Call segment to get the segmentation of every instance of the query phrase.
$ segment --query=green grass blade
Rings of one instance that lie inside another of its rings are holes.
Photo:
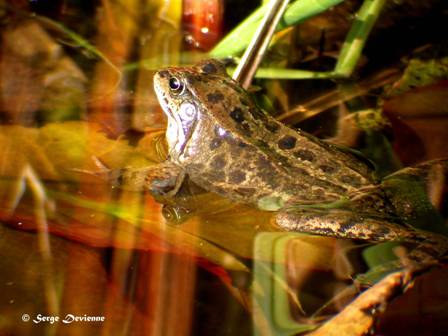
[[[259,68],[256,73],[255,78],[282,79],[287,79],[291,80],[302,79],[322,79],[335,78],[335,74],[332,72],[317,72],[304,70],[283,68]]]
[[[341,50],[335,70],[336,73],[344,77],[349,77],[356,66],[366,41],[369,35],[371,30],[377,19],[386,1],[387,0],[365,0],[362,6],[358,12],[355,20],[348,34]]]

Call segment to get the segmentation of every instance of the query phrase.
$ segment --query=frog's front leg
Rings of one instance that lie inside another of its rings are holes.
[[[173,198],[178,192],[185,178],[185,173],[183,169],[168,160],[163,163],[145,168],[128,168],[123,171],[121,177],[125,188],[133,190],[147,190],[157,199],[166,199]]]
[[[414,271],[421,271],[439,263],[448,252],[448,239],[443,236],[428,232],[414,230],[413,228],[404,226],[396,219],[386,216],[380,216],[376,217],[371,215],[344,209],[300,208],[287,208],[278,213],[276,219],[278,225],[287,230],[334,237],[339,238],[359,239],[371,242],[385,242],[389,241],[406,242],[411,243],[417,246],[406,256],[406,260],[399,260],[395,268],[409,267]]]
[[[156,167],[147,174],[145,182],[145,186],[154,197],[173,198],[179,191],[185,179],[186,174],[184,170],[180,167],[169,161],[167,161]]]

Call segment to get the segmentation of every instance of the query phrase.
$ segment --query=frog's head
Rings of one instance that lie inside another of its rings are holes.
[[[205,89],[200,87],[211,83],[205,83],[204,77],[216,77],[227,76],[224,65],[220,62],[215,60],[204,61],[193,67],[175,67],[163,69],[157,72],[154,77],[154,88],[159,102],[168,119],[168,124],[166,136],[169,147],[170,156],[175,159],[179,157],[183,152],[187,144],[192,137],[203,112],[201,100],[197,93]]]

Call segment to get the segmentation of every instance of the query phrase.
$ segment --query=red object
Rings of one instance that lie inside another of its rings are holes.
[[[190,48],[195,48],[207,51],[211,49],[219,40],[222,34],[223,18],[223,0],[183,0],[183,27],[185,34],[185,39]]]

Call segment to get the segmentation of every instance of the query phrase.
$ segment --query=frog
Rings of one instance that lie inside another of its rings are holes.
[[[359,153],[347,148],[330,143],[299,129],[290,128],[259,108],[250,94],[229,76],[223,63],[216,60],[206,60],[192,66],[163,68],[154,74],[154,89],[160,105],[167,118],[166,138],[170,154],[165,165],[164,178],[153,178],[150,189],[156,195],[173,196],[179,191],[183,181],[186,177],[205,190],[237,202],[247,204],[261,210],[275,212],[274,222],[281,230],[366,241],[376,243],[395,241],[410,243],[416,246],[406,257],[416,271],[426,269],[445,260],[448,249],[448,238],[443,234],[421,230],[412,225],[416,218],[422,217],[432,205],[425,197],[407,197],[396,187],[411,180],[424,189],[434,169],[448,174],[448,159],[441,159],[402,169],[382,179],[378,178],[373,164]]]

